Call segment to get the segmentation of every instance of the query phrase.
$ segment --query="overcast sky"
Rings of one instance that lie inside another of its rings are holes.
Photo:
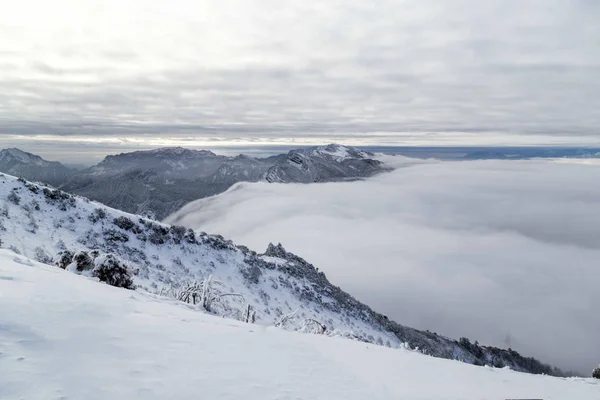
[[[106,142],[206,145],[240,144],[345,142],[351,144],[512,144],[600,144],[600,2],[593,0],[488,1],[444,0],[328,0],[324,1],[238,0],[201,1],[131,0],[21,0],[3,3],[0,18],[0,142],[52,141],[66,144]]]

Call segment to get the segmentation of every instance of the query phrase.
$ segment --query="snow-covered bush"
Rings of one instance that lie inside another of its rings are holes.
[[[184,239],[190,244],[197,244],[195,232],[191,229],[187,229],[184,235]]]
[[[88,252],[84,251],[79,251],[75,253],[72,259],[72,267],[75,271],[80,273],[86,271],[91,271],[94,267],[94,261],[92,256]]]
[[[108,229],[103,232],[104,236],[107,241],[116,242],[125,242],[129,241],[129,237],[128,235],[113,229]]]
[[[335,328],[337,329],[330,330],[326,332],[326,335],[330,337],[338,337],[356,341],[362,341],[361,337],[360,337],[353,332],[351,331],[343,330],[339,329]]]
[[[73,256],[74,256],[73,252],[67,250],[63,250],[58,253],[57,254],[54,261],[54,265],[63,269],[66,269],[68,265],[72,263],[73,261]]]
[[[89,216],[88,219],[94,224],[101,220],[106,218],[106,213],[104,209],[100,208],[96,208]]]
[[[247,266],[242,266],[240,267],[240,271],[242,275],[247,281],[254,284],[258,284],[262,276],[262,272],[260,268],[258,266],[254,265],[249,265]]]
[[[189,283],[183,284],[181,289],[172,293],[172,296],[178,300],[183,302],[195,304],[200,301],[203,295],[203,284],[198,282]]]
[[[297,313],[298,313],[299,309],[289,314],[283,315],[279,321],[275,323],[275,326],[287,330],[298,331],[306,333],[319,334],[325,334],[327,331],[327,327],[322,323],[314,319],[310,318],[299,317]]]
[[[224,299],[229,298],[236,298],[243,303],[245,303],[244,297],[238,293],[225,292],[225,285],[220,281],[213,279],[212,275],[204,280],[203,285],[203,292],[200,300],[202,305],[208,312],[212,312],[221,315],[230,315],[233,313],[238,315],[237,319],[241,319],[241,310],[236,307],[232,308],[231,304]]]
[[[248,322],[254,322],[256,319],[256,313],[250,309],[244,298],[240,293],[225,292],[225,286],[221,281],[213,279],[212,274],[200,282],[192,282],[184,283],[181,287],[176,288],[171,285],[164,287],[157,293],[162,296],[173,298],[190,304],[199,305],[208,312]]]
[[[306,333],[319,334],[324,334],[327,330],[326,326],[320,322],[316,320],[309,318],[302,320],[302,322],[299,331]]]
[[[134,289],[134,286],[130,270],[124,261],[111,254],[104,254],[97,257],[94,261],[94,268],[91,274],[96,277],[101,281],[113,286],[129,289]]]
[[[157,225],[158,226],[153,226],[150,235],[148,236],[148,240],[153,244],[157,245],[161,245],[166,243],[168,239],[168,231]]]
[[[594,369],[592,373],[592,377],[598,379],[600,379],[600,365]]]
[[[36,185],[32,183],[24,182],[25,186],[29,189],[29,191],[35,194],[37,194],[39,191],[39,187]]]
[[[16,205],[19,205],[21,200],[20,196],[18,195],[14,189],[8,194],[7,199],[7,200]]]
[[[175,244],[180,244],[183,239],[186,232],[186,228],[181,226],[174,225],[170,227],[171,236]]]
[[[39,247],[36,247],[34,251],[35,251],[34,257],[36,261],[46,264],[51,264],[52,262],[52,258],[47,253],[44,249],[38,246]]]
[[[157,220],[156,214],[154,211],[150,210],[142,210],[144,211],[140,211],[138,214],[143,217],[150,220]]]
[[[31,201],[31,206],[34,210],[39,211],[40,209],[40,205],[38,201],[34,200]]]
[[[57,204],[58,208],[62,211],[66,211],[69,207],[76,207],[76,202],[75,197],[58,189],[54,189],[44,188],[42,191],[46,199],[46,202],[50,204]]]
[[[126,231],[131,230],[135,225],[135,223],[130,219],[124,216],[119,216],[121,217],[116,218],[113,220],[113,224]]]

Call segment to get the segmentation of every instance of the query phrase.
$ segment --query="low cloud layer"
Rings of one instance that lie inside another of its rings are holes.
[[[527,0],[483,1],[473,0],[387,0],[375,2],[362,0],[293,2],[228,0],[213,2],[178,1],[106,0],[23,0],[4,5],[0,20],[0,134],[37,135],[139,136],[146,135],[244,141],[290,137],[329,141],[337,135],[351,139],[383,134],[389,144],[401,144],[407,137],[395,134],[411,132],[418,138],[430,133],[451,132],[457,137],[466,132],[476,132],[482,138],[508,133],[530,137],[525,140],[544,145],[547,135],[562,137],[561,141],[593,139],[600,124],[600,41],[599,5],[596,1]]]
[[[284,184],[239,184],[224,194],[189,204],[169,221],[213,233],[219,233],[261,251],[270,241],[283,243],[287,250],[297,253],[323,270],[332,281],[379,311],[404,324],[454,337],[466,336],[482,343],[512,348],[562,367],[587,373],[598,363],[600,326],[597,307],[600,302],[598,261],[600,257],[600,186],[600,165],[542,160],[454,162],[419,161],[392,156],[398,170],[361,182],[302,185]]]

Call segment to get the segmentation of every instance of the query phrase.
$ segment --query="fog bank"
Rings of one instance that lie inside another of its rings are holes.
[[[600,360],[600,319],[593,305],[600,304],[600,268],[600,166],[594,163],[558,162],[552,160],[443,162],[392,158],[398,169],[365,181],[303,185],[289,184],[243,183],[220,195],[191,203],[166,221],[213,233],[218,233],[262,252],[269,242],[281,242],[287,249],[305,258],[325,272],[330,280],[377,310],[403,324],[454,337],[466,336],[481,343],[509,347],[560,367],[588,373]]]

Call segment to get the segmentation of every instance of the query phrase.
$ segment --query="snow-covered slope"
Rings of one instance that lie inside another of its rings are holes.
[[[539,373],[560,374],[561,372],[530,358],[526,358],[513,351],[481,346],[463,340],[459,342],[433,333],[421,331],[400,325],[375,312],[329,282],[323,273],[301,258],[288,252],[281,246],[270,246],[264,254],[258,254],[242,246],[237,246],[224,238],[164,224],[108,208],[97,203],[9,176],[0,176],[0,237],[5,247],[42,262],[52,264],[60,251],[83,251],[112,254],[128,262],[133,272],[133,282],[143,291],[175,295],[189,284],[208,286],[207,279],[212,279],[216,295],[236,294],[221,297],[210,308],[212,312],[243,321],[252,313],[257,323],[267,325],[277,324],[291,330],[318,331],[333,336],[342,336],[396,348],[406,343],[433,355],[482,365],[509,366],[519,370]]]
[[[48,161],[34,154],[28,153],[16,148],[0,149],[0,171],[17,176],[22,176],[29,180],[43,181],[50,184],[55,185],[62,183],[71,175],[76,172],[58,162]]]
[[[0,398],[37,400],[60,399],[114,400],[125,399],[234,399],[261,400],[278,399],[335,400],[391,399],[454,400],[490,399],[596,400],[600,398],[600,380],[589,378],[560,378],[519,373],[508,369],[484,368],[426,356],[406,349],[393,349],[342,339],[288,332],[279,329],[224,319],[199,312],[188,305],[151,295],[114,288],[62,270],[35,262],[6,250],[0,250]]]

